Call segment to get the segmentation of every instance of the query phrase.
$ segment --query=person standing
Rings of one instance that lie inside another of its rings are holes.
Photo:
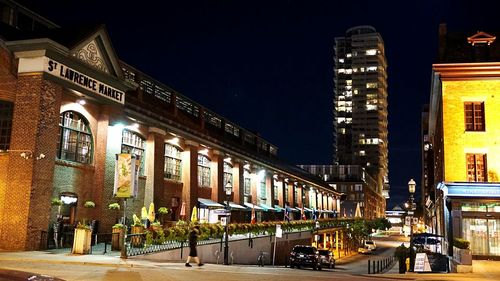
[[[198,237],[200,234],[200,229],[199,225],[195,225],[194,227],[189,233],[188,239],[189,239],[190,252],[186,262],[185,265],[187,267],[193,267],[189,264],[192,258],[198,265],[199,266],[203,266],[203,263],[201,263],[197,255],[197,241]]]

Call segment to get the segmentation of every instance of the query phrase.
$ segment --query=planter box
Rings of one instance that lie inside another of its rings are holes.
[[[92,233],[90,229],[82,229],[76,228],[75,231],[72,252],[74,254],[88,254],[90,253],[91,243]]]
[[[460,249],[456,247],[453,247],[453,258],[458,264],[465,265],[472,265],[472,251],[468,249]]]
[[[133,236],[131,240],[131,242],[132,246],[137,247],[141,247],[143,242],[143,237],[141,236]],[[131,231],[132,234],[142,234],[144,231],[144,227],[142,226],[132,226]]]
[[[113,251],[120,251],[122,248],[124,236],[123,229],[119,228],[112,228],[112,243],[111,247]]]

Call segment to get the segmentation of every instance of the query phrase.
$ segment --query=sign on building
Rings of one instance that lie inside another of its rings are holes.
[[[116,154],[115,168],[114,191],[113,193],[115,197],[120,198],[128,198],[137,196],[138,189],[138,185],[137,180],[138,174],[137,169],[138,171],[135,155],[129,154]]]

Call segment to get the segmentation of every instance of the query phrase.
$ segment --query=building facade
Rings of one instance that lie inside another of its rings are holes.
[[[283,162],[277,157],[278,147],[203,106],[120,60],[115,53],[105,27],[99,25],[76,30],[63,28],[11,1],[1,1],[4,16],[0,25],[0,175],[0,249],[13,250],[33,250],[47,246],[53,223],[59,218],[68,228],[85,219],[99,220],[100,232],[109,233],[119,214],[107,207],[111,203],[119,203],[130,218],[133,213],[139,215],[142,207],[153,203],[158,207],[166,207],[172,210],[169,220],[189,219],[193,207],[199,207],[198,217],[203,222],[217,222],[220,209],[225,208],[225,202],[230,201],[233,221],[250,221],[250,210],[255,209],[259,221],[278,219],[283,220],[283,207],[304,207],[321,209],[330,214],[339,209],[340,194],[327,184],[296,167]],[[63,202],[60,207],[51,207],[52,200]],[[95,202],[95,208],[85,208],[87,201]],[[226,195],[226,188],[230,188],[230,196]]]
[[[383,193],[385,197],[389,199],[388,160],[388,114],[387,91],[387,65],[383,40],[380,34],[371,26],[358,26],[349,29],[344,37],[335,37],[334,98],[334,163],[345,165],[361,165],[377,182],[378,192]]]
[[[433,232],[437,224],[437,219],[435,209],[435,187],[432,185],[434,176],[433,173],[433,151],[431,141],[429,137],[429,105],[427,104],[422,107],[421,124],[421,162],[422,166],[421,169],[422,173],[421,178],[421,207],[423,211],[422,217],[424,225],[426,225],[428,231]]]
[[[429,115],[429,137],[432,146],[434,175],[433,184],[436,190],[435,212],[438,219],[435,232],[446,236],[445,248],[451,256],[453,238],[460,237],[470,241],[473,258],[500,258],[500,188],[498,175],[500,171],[500,145],[497,140],[500,133],[499,97],[500,93],[500,45],[494,36],[485,32],[471,33],[448,33],[445,25],[440,25],[440,61],[433,65],[431,95]]]
[[[367,173],[363,167],[356,165],[299,165],[299,167],[317,176],[325,181],[338,191],[344,195],[340,205],[340,216],[353,218],[356,217],[362,217],[368,219],[380,218],[385,216],[386,200],[377,189],[377,182]]]

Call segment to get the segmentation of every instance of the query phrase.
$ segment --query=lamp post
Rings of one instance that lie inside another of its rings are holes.
[[[232,192],[232,185],[230,181],[228,181],[225,186],[226,199],[226,214],[225,233],[225,237],[224,256],[224,265],[229,265],[228,256],[228,247],[229,249],[228,242],[228,227],[230,212],[229,199]]]
[[[409,202],[408,215],[410,215],[411,213],[410,220],[410,271],[413,271],[412,265],[413,265],[413,237],[413,212],[415,208],[414,207],[414,197],[413,197],[415,192],[416,182],[412,179],[408,182],[409,194]]]

